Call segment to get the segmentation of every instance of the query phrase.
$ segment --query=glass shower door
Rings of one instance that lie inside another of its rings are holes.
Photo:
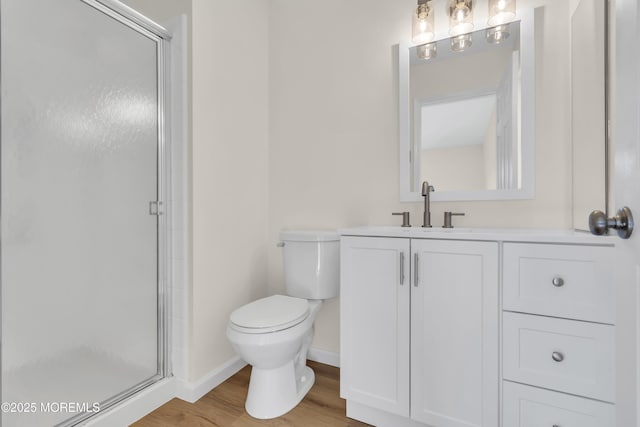
[[[159,217],[150,212],[159,198],[161,92],[159,83],[161,39],[112,13],[93,0],[1,0],[1,34],[0,247],[2,330],[1,342],[2,388],[2,426],[48,426],[103,410],[111,403],[162,376],[159,301]]]

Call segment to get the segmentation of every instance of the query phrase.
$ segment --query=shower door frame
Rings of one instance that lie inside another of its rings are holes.
[[[120,403],[159,381],[171,376],[170,343],[170,292],[169,279],[171,275],[171,237],[170,226],[171,222],[170,209],[166,201],[171,200],[170,157],[169,143],[171,118],[169,105],[170,83],[170,43],[172,36],[167,30],[134,10],[116,0],[78,0],[84,3],[156,43],[157,109],[157,130],[158,134],[157,149],[157,191],[155,203],[154,212],[150,204],[150,214],[157,216],[157,255],[157,367],[156,374],[148,379],[100,402],[100,410],[94,413],[88,412],[78,414],[56,425],[56,427],[68,427],[77,425],[94,417],[100,416]],[[0,301],[2,301],[2,289],[0,285]],[[0,345],[2,345],[1,327],[0,329]]]

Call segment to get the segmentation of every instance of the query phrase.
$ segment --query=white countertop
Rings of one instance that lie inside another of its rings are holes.
[[[447,229],[439,227],[427,228],[418,227],[382,226],[364,226],[366,227],[347,228],[338,230],[340,235],[357,236],[384,237],[419,238],[457,240],[472,240],[514,242],[583,244],[613,246],[619,238],[614,234],[603,236],[594,236],[587,232],[565,229],[491,228],[485,228],[463,227]]]

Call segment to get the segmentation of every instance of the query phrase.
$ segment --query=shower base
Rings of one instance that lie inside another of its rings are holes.
[[[75,416],[85,408],[93,412],[99,412],[100,403],[156,375],[155,366],[153,370],[129,363],[105,352],[82,348],[12,370],[2,372],[2,401],[14,406],[9,408],[5,403],[2,409],[2,427],[38,427],[53,426]],[[12,409],[20,412],[5,412]],[[32,412],[23,412],[26,410],[35,410]]]

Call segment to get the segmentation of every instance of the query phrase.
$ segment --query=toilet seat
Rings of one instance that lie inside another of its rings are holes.
[[[274,332],[286,329],[296,325],[300,323],[308,317],[309,313],[309,304],[306,299],[298,298],[282,295],[274,295],[272,296],[260,299],[245,305],[233,311],[230,316],[230,326],[237,331],[246,333],[259,334]]]

